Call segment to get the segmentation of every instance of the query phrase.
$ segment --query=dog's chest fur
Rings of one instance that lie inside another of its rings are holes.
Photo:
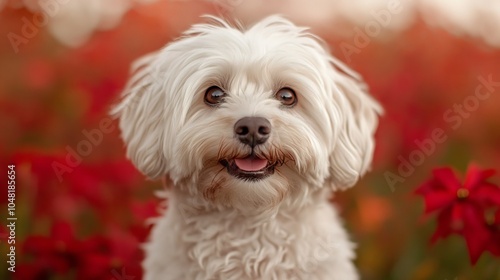
[[[144,263],[146,272],[145,279],[340,279],[344,280],[355,279],[356,272],[352,264],[353,250],[334,208],[327,200],[299,209],[295,209],[283,203],[278,212],[273,218],[268,215],[245,215],[234,210],[226,210],[194,214],[191,209],[183,208],[183,204],[174,197],[170,200],[169,210],[156,223],[149,243],[145,246],[147,258]]]

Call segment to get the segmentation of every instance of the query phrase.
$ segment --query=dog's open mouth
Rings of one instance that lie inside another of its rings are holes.
[[[227,168],[228,173],[233,176],[241,179],[250,180],[259,180],[264,178],[273,174],[275,165],[266,159],[262,159],[252,155],[242,158],[238,158],[227,160],[221,160],[220,163]]]

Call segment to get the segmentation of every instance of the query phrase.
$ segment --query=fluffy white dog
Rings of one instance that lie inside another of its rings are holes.
[[[330,55],[319,39],[280,16],[271,16],[246,29],[212,17],[212,23],[195,25],[179,39],[157,52],[139,60],[135,66],[135,72],[121,102],[115,109],[127,148],[127,155],[141,172],[151,178],[167,178],[168,210],[156,221],[149,242],[145,245],[146,257],[144,263],[145,279],[357,279],[358,275],[352,262],[354,257],[353,247],[329,199],[332,192],[350,187],[366,172],[371,162],[374,145],[373,135],[381,108],[367,93],[367,89],[358,75]]]

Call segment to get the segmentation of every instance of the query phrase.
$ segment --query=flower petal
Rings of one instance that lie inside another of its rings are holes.
[[[465,224],[462,234],[466,242],[469,253],[470,260],[473,265],[475,264],[481,255],[486,249],[491,238],[492,233],[488,228],[485,222],[481,209],[471,205],[466,205],[463,209],[463,216]]]
[[[436,192],[426,195],[424,199],[425,203],[425,213],[427,213],[435,211],[443,208],[448,206],[454,201],[456,197],[452,194],[450,192],[444,191],[436,191]]]
[[[438,215],[437,227],[430,240],[431,244],[433,244],[438,240],[441,238],[444,238],[455,232],[450,225],[451,225],[451,208],[447,208]]]
[[[483,207],[499,206],[500,204],[500,187],[490,183],[483,183],[479,185],[475,188],[475,189],[471,194],[471,198]]]
[[[462,186],[460,182],[456,176],[454,170],[448,167],[444,168],[434,169],[433,172],[434,177],[441,183],[443,187],[449,190],[456,190],[460,188]]]
[[[464,183],[464,188],[471,190],[475,188],[480,185],[483,181],[495,174],[495,170],[493,169],[480,170],[476,165],[472,164],[471,164],[468,169]]]

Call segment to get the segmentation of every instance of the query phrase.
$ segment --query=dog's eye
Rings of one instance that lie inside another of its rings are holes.
[[[292,89],[288,88],[282,88],[276,93],[275,98],[280,101],[283,105],[290,107],[294,106],[297,102],[297,98],[295,93]]]
[[[223,90],[216,86],[211,86],[213,87],[208,88],[205,94],[204,100],[206,104],[213,106],[218,104],[221,103],[226,95],[224,91]]]

